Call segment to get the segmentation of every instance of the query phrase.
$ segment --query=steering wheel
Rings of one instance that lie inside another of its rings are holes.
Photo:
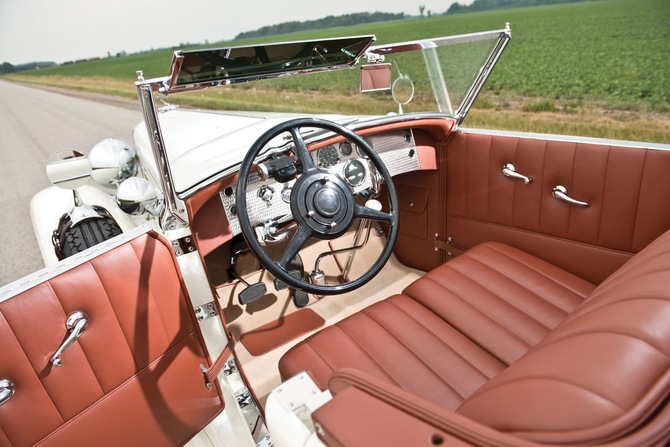
[[[262,265],[277,278],[291,287],[319,295],[331,295],[349,292],[367,283],[380,271],[392,253],[398,232],[398,200],[391,176],[381,159],[368,143],[353,132],[334,122],[313,118],[297,118],[274,126],[257,139],[245,156],[238,174],[238,186],[236,192],[236,202],[241,230],[250,249]],[[257,238],[247,211],[247,183],[254,161],[261,151],[272,139],[285,132],[290,133],[293,141],[293,151],[302,166],[302,172],[292,188],[290,198],[290,210],[297,225],[297,229],[278,262],[274,260],[265,252]],[[377,260],[363,275],[347,283],[335,285],[320,285],[311,283],[295,277],[289,273],[289,264],[311,238],[326,240],[335,239],[348,231],[356,218],[363,218],[387,222],[389,226],[389,233],[385,244]],[[307,127],[330,131],[355,143],[372,162],[385,184],[389,203],[389,213],[357,204],[352,189],[343,177],[333,172],[316,166],[299,129]]]

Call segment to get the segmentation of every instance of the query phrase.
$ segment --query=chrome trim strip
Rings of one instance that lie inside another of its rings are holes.
[[[122,245],[150,231],[150,227],[146,225],[142,225],[125,232],[120,235],[96,245],[63,260],[53,265],[49,266],[0,288],[0,303],[74,268],[78,267],[94,258]]]
[[[588,137],[568,136],[549,134],[524,132],[462,128],[462,127],[455,131],[467,134],[497,136],[530,139],[537,139],[549,141],[565,142],[590,144],[606,146],[611,146],[646,149],[666,151],[670,151],[670,144],[653,143],[599,138]]]
[[[366,53],[372,53],[378,55],[383,55],[416,50],[420,50],[437,47],[492,39],[498,36],[502,33],[507,33],[508,26],[504,29],[450,36],[413,41],[409,41],[385,45],[371,46]]]

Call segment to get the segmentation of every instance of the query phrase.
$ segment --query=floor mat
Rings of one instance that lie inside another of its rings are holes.
[[[240,341],[243,343],[249,353],[254,356],[258,356],[266,353],[324,325],[326,321],[311,309],[302,309],[292,313],[281,317],[277,320],[266,324],[243,334]]]

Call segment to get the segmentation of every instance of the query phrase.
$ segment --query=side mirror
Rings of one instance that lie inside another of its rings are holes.
[[[92,172],[92,168],[88,159],[80,152],[72,150],[62,150],[51,155],[47,162],[46,170],[47,176],[53,185],[65,189],[74,190],[84,185],[88,180]]]
[[[365,65],[361,66],[361,92],[365,92],[387,90],[391,88],[391,80],[392,76],[391,65],[390,63],[380,63],[382,64]]]

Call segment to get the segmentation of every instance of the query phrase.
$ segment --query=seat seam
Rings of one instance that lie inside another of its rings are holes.
[[[590,292],[584,295],[570,287],[564,283],[556,280],[544,272],[519,259],[514,257],[494,246],[494,245],[487,244],[482,247],[490,249],[521,265],[526,267],[560,286],[564,289],[584,299],[589,296]],[[586,282],[594,287],[595,290],[596,285],[584,280]]]
[[[518,378],[501,382],[488,387],[479,394],[471,396],[475,399],[481,395],[495,389],[509,384],[531,380],[551,381],[564,384],[584,391],[600,398],[609,403],[621,411],[623,412],[627,411],[618,404],[607,397],[600,394],[592,390],[561,378],[554,378],[546,376],[530,376],[528,377]]]
[[[537,323],[548,331],[549,331],[553,328],[545,324],[526,312],[521,308],[506,299],[504,296],[489,288],[483,283],[476,281],[472,276],[465,275],[463,271],[451,266],[452,269],[474,282],[500,300],[529,319]],[[564,318],[569,314],[563,310],[526,287],[507,276],[500,273],[487,264],[473,258],[472,260],[487,269],[509,280],[539,299],[543,303],[547,304],[557,310],[563,313]]]
[[[375,364],[376,364],[383,373],[398,387],[402,388],[396,380],[387,372],[385,368],[381,365],[357,342],[348,334],[343,330],[337,325],[331,326],[338,330],[358,348],[362,352]]]
[[[421,321],[392,301],[388,302],[410,318],[419,324],[436,339],[447,348],[476,370],[479,371],[482,376],[490,379],[486,374],[482,373],[480,369],[448,344],[427,327],[421,323]],[[495,357],[490,354],[490,353],[474,342],[468,337],[456,328],[446,321],[442,319],[439,315],[433,313],[435,316],[464,337],[466,339],[480,350],[485,355],[504,369],[506,366]],[[432,313],[427,307],[417,301],[412,299],[413,302],[427,310],[427,311]]]
[[[649,341],[624,332],[609,330],[595,330],[597,331],[580,332],[567,334],[563,337],[559,337],[541,345],[544,348],[569,339],[584,336],[597,334],[610,335],[617,335],[639,341],[654,349],[655,351],[659,353],[667,359],[670,367],[670,356],[665,351]]]
[[[530,349],[532,346],[527,342],[496,320],[484,313],[479,309],[475,307],[469,302],[462,298],[459,294],[438,282],[427,276],[423,277],[446,290],[465,304],[481,315],[489,320],[517,340],[525,345]],[[464,334],[466,333],[461,330],[452,322],[445,320],[446,321],[460,332]],[[471,337],[468,337],[471,341],[479,346]],[[506,362],[498,359],[502,363],[508,366]],[[471,278],[465,277],[472,282],[474,282]],[[492,356],[497,357],[491,353]]]
[[[360,312],[364,315],[385,331],[387,333],[394,339],[407,351],[422,364],[435,376],[441,381],[459,397],[463,400],[466,398],[459,392],[429,365],[421,358],[417,355],[414,352],[392,333],[389,331],[370,315],[365,311],[368,309],[364,309]]]

